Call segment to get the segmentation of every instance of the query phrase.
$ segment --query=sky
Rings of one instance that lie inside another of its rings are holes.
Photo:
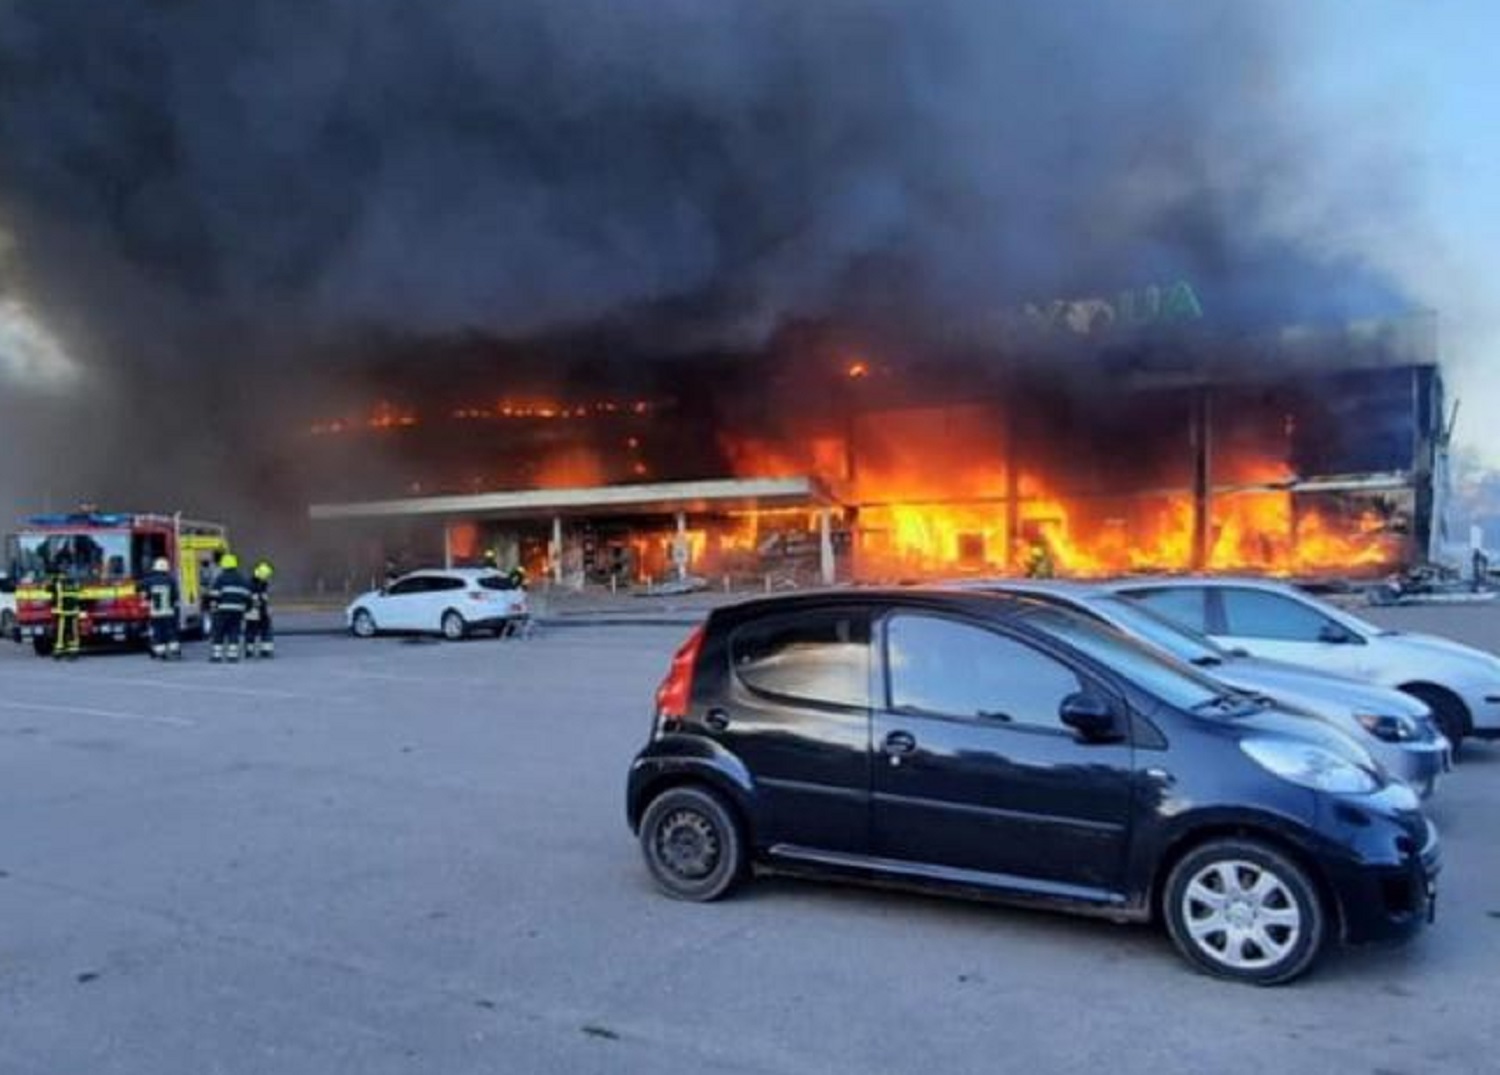
[[[1299,8],[1309,92],[1333,117],[1342,116],[1350,141],[1379,140],[1397,152],[1416,205],[1410,210],[1425,227],[1411,228],[1411,215],[1397,214],[1398,225],[1387,228],[1378,217],[1358,222],[1369,231],[1361,244],[1405,283],[1413,299],[1438,313],[1440,342],[1450,396],[1462,400],[1454,443],[1480,453],[1492,467],[1500,462],[1500,311],[1500,63],[1496,62],[1496,43],[1500,41],[1500,4],[1490,0],[1354,0],[1308,4]]]

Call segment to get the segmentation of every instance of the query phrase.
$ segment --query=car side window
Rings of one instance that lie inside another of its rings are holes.
[[[466,585],[464,580],[450,577],[430,578],[428,590],[434,592],[454,591],[464,589]]]
[[[1160,588],[1134,589],[1123,592],[1123,596],[1138,602],[1154,612],[1199,633],[1206,634],[1211,633],[1207,620],[1206,589],[1192,585]]]
[[[1221,591],[1228,636],[1299,642],[1320,642],[1328,630],[1342,634],[1342,629],[1333,621],[1315,609],[1283,595],[1264,591],[1231,588]]]
[[[1067,665],[1027,644],[971,624],[923,614],[896,614],[888,620],[886,634],[889,702],[893,709],[956,717],[980,718],[1024,726],[1065,730],[1058,715],[1062,701],[1083,688],[1080,679]]]
[[[420,577],[401,580],[391,586],[387,592],[391,596],[406,596],[426,592],[428,588],[427,584],[429,580],[425,578]]]
[[[731,637],[730,653],[735,675],[755,692],[791,699],[862,708],[869,707],[870,634],[868,617],[858,612],[831,610],[803,614],[767,617],[742,626]]]

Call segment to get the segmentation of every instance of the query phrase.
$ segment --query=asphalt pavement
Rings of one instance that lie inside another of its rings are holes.
[[[714,906],[675,904],[652,890],[623,817],[624,770],[647,731],[650,695],[684,629],[675,625],[547,630],[529,641],[428,642],[292,635],[275,663],[212,667],[198,645],[181,665],[161,666],[137,655],[99,656],[62,666],[0,644],[0,1071],[7,1075],[139,1075],[535,1072],[1065,1072],[1364,1073],[1494,1072],[1500,1064],[1500,840],[1500,748],[1479,746],[1439,790],[1432,811],[1446,838],[1439,923],[1410,945],[1339,954],[1304,984],[1269,991],[1228,985],[1191,973],[1156,930],[850,887],[765,880]],[[1462,625],[1493,640],[1500,612]]]

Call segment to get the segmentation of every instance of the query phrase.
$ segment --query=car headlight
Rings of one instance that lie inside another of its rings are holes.
[[[1371,772],[1312,742],[1299,742],[1288,739],[1253,738],[1240,741],[1241,749],[1260,766],[1277,776],[1299,785],[1321,791],[1350,794],[1368,794],[1378,790],[1380,783]]]
[[[1374,737],[1385,742],[1396,743],[1412,742],[1422,739],[1421,729],[1415,720],[1403,715],[1387,715],[1368,713],[1358,713],[1355,718],[1363,728]]]

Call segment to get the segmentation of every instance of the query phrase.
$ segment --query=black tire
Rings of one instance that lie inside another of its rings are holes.
[[[9,640],[18,640],[15,615],[7,609],[0,613],[0,639]]]
[[[705,902],[716,900],[728,894],[743,877],[747,864],[745,841],[730,807],[715,793],[701,786],[684,786],[666,790],[648,805],[640,826],[640,840],[647,867],[658,886],[667,895],[684,901]]]
[[[1234,981],[1265,986],[1286,983],[1306,973],[1319,958],[1328,935],[1329,916],[1311,877],[1294,861],[1274,847],[1252,840],[1216,839],[1192,850],[1174,867],[1164,888],[1162,910],[1169,934],[1183,958],[1203,972]],[[1262,877],[1271,881],[1262,887]]]
[[[468,636],[469,630],[468,626],[462,615],[455,610],[450,609],[444,613],[440,621],[440,629],[443,637],[449,641],[459,641],[464,639]]]
[[[355,611],[351,621],[351,633],[355,636],[361,638],[373,638],[377,632],[378,628],[372,614],[367,609],[361,608]]]
[[[53,639],[45,637],[37,637],[32,640],[32,644],[35,655],[39,657],[48,657],[52,654],[54,647],[54,643]]]
[[[1454,760],[1458,759],[1462,742],[1468,733],[1469,719],[1467,708],[1461,700],[1447,691],[1433,686],[1418,684],[1402,689],[1407,693],[1421,701],[1431,709],[1435,723],[1449,740]]]

